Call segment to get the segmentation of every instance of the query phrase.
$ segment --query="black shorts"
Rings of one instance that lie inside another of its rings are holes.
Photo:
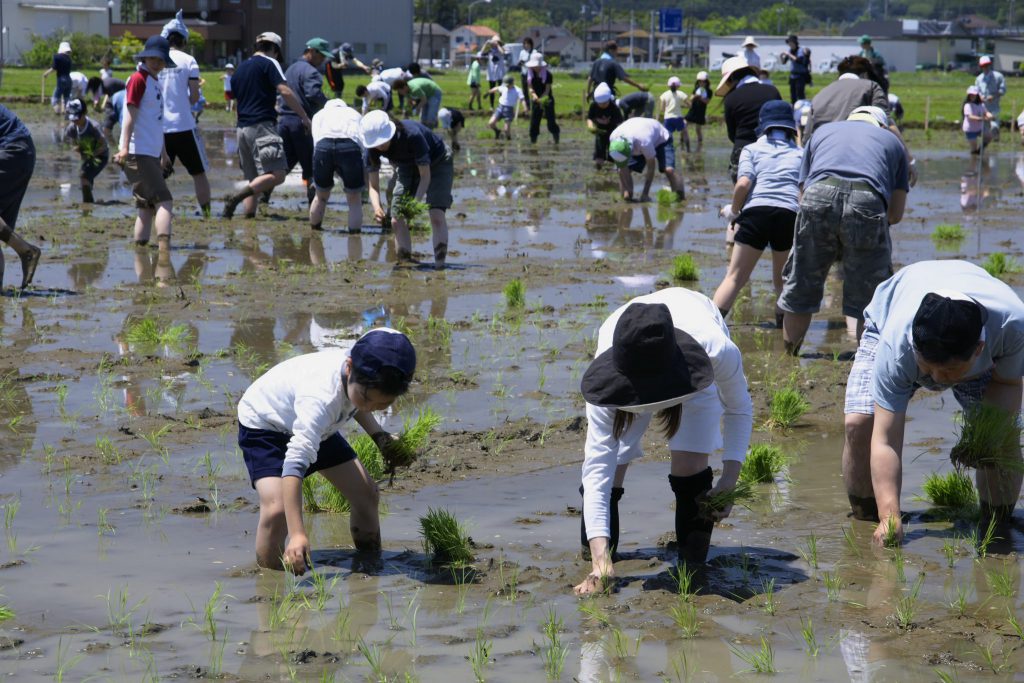
[[[109,162],[109,157],[107,153],[99,156],[95,156],[87,159],[83,159],[80,169],[80,177],[92,183],[99,175]]]
[[[610,161],[609,151],[610,141],[610,130],[606,131],[602,131],[594,135],[594,145],[593,160],[598,161],[596,160]]]
[[[770,206],[757,206],[743,209],[735,221],[737,228],[734,241],[762,251],[770,244],[773,251],[780,252],[789,251],[793,246],[796,216],[796,212],[782,208]]]
[[[18,138],[0,147],[0,217],[10,228],[15,229],[21,204],[33,173],[36,159],[35,147],[31,138]]]
[[[205,150],[197,128],[188,131],[164,133],[165,147],[172,166],[176,159],[180,159],[190,176],[195,176],[205,173],[209,166],[206,156]]]
[[[313,153],[313,180],[316,188],[320,190],[328,190],[334,187],[334,174],[340,176],[345,192],[361,191],[365,185],[363,155],[360,146],[352,140],[336,138],[325,138],[318,141]]]
[[[284,460],[291,434],[267,430],[247,428],[239,422],[238,441],[254,489],[256,480],[266,477],[282,477]],[[306,472],[307,476],[315,472],[343,464],[357,458],[355,451],[339,433],[335,433],[321,441],[316,461],[310,465]]]

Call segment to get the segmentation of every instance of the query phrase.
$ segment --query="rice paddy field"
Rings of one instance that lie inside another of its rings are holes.
[[[1024,675],[1020,552],[1024,536],[989,540],[975,526],[971,482],[946,478],[958,429],[956,404],[948,394],[917,393],[908,415],[903,484],[907,539],[900,550],[871,547],[872,524],[850,520],[840,470],[843,395],[855,345],[838,308],[842,282],[832,280],[799,359],[785,357],[774,321],[769,265],[763,262],[729,318],[754,396],[757,463],[745,475],[751,497],[715,530],[708,569],[694,577],[676,571],[667,451],[653,439],[625,482],[616,593],[580,601],[571,591],[590,569],[579,550],[579,475],[586,424],[578,387],[601,321],[622,302],[686,275],[678,284],[711,294],[725,272],[727,254],[718,210],[728,199],[728,147],[718,126],[710,125],[704,150],[679,157],[688,199],[674,204],[623,204],[611,169],[593,170],[589,135],[573,119],[564,119],[561,145],[530,145],[521,121],[511,142],[498,141],[473,118],[457,155],[448,270],[396,268],[390,238],[369,223],[361,234],[347,234],[343,203],[332,197],[322,234],[309,231],[301,182],[292,175],[257,219],[200,219],[189,178],[181,169],[169,179],[175,198],[174,247],[168,258],[131,244],[131,194],[116,167],[100,175],[92,208],[78,203],[76,157],[58,144],[60,121],[46,107],[22,102],[11,105],[32,129],[40,156],[18,228],[44,251],[34,285],[21,294],[11,286],[21,274],[9,257],[0,308],[0,500],[4,525],[0,547],[0,671],[13,681],[155,681],[169,679],[244,681],[733,681],[773,676],[784,681],[1012,681]],[[347,342],[379,323],[407,330],[419,350],[418,382],[383,420],[392,432],[419,421],[425,448],[411,468],[381,476],[384,558],[371,566],[355,560],[344,507],[319,491],[306,515],[315,569],[301,578],[257,568],[253,551],[257,500],[236,445],[235,403],[253,378],[289,356]],[[1020,217],[1024,211],[1024,151],[1009,133],[980,159],[970,158],[957,132],[937,129],[929,139],[912,131],[921,178],[893,235],[896,265],[937,257],[991,264],[1018,292],[1022,291]],[[209,111],[201,121],[216,198],[241,182],[227,114]],[[446,546],[424,545],[421,531],[448,524]],[[415,234],[416,251],[428,253],[429,235]]]

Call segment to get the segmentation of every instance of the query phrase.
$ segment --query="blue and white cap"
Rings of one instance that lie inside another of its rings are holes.
[[[179,9],[173,19],[164,25],[160,35],[165,38],[168,38],[172,33],[176,33],[188,39],[189,35],[189,30],[183,20],[183,10]]]

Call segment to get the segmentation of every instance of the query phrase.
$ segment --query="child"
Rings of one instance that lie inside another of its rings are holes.
[[[231,63],[227,63],[224,68],[226,72],[220,77],[223,82],[223,86],[226,111],[233,111],[234,105],[234,98],[231,83],[231,78],[235,71],[235,67]]]
[[[685,94],[678,92],[681,85],[680,79],[674,76],[668,79],[668,90],[659,97],[659,117],[663,122],[666,129],[671,133],[680,132],[683,145],[686,151],[690,153],[690,145],[683,110],[687,106],[689,98]]]
[[[470,87],[471,93],[467,108],[472,111],[474,101],[476,102],[477,108],[482,110],[482,105],[480,85],[480,67],[479,58],[474,57],[469,68],[469,72],[467,78],[467,85]]]
[[[94,180],[109,162],[109,151],[105,137],[98,124],[86,116],[86,104],[80,99],[72,99],[66,107],[67,118],[70,122],[64,132],[64,139],[73,144],[81,157],[80,180],[83,203],[90,204],[94,202],[93,191]]]
[[[690,109],[685,117],[686,123],[695,125],[697,138],[697,150],[702,147],[703,139],[702,128],[706,121],[706,112],[709,101],[713,96],[710,82],[706,71],[701,71],[697,75],[690,103]]]
[[[194,120],[198,123],[201,115],[205,110],[207,102],[203,93],[203,89],[206,83],[205,79],[201,78],[199,80],[199,93],[197,101],[191,106],[191,110]]]
[[[619,170],[619,183],[623,199],[629,202],[635,201],[633,180],[630,173],[644,173],[644,185],[638,201],[645,202],[650,200],[649,194],[655,171],[655,167],[664,174],[679,201],[686,199],[682,180],[675,172],[675,151],[671,135],[660,122],[649,118],[637,117],[623,122],[610,134],[609,155]]]
[[[465,128],[465,119],[460,110],[453,108],[442,108],[439,112],[438,117],[439,123],[442,129],[449,131],[450,138],[453,151],[460,151],[461,146],[458,140],[459,132]]]
[[[503,84],[489,90],[488,95],[499,93],[498,104],[487,125],[494,131],[495,139],[500,139],[501,133],[497,126],[499,120],[504,120],[504,132],[507,139],[511,140],[511,127],[521,110],[525,112],[524,95],[519,87],[515,85],[515,76],[506,74]]]
[[[609,153],[610,134],[624,119],[622,112],[614,103],[614,95],[607,83],[599,83],[594,90],[592,100],[587,113],[587,128],[595,137],[595,142],[593,156],[596,168],[600,169],[606,161],[610,160]]]
[[[993,119],[992,115],[982,103],[978,87],[972,85],[967,89],[963,107],[963,118],[962,129],[971,148],[971,155],[980,154],[978,139],[982,139],[981,148],[990,142],[991,136],[985,123]]]
[[[783,289],[783,268],[793,244],[795,224],[798,208],[799,181],[803,152],[796,142],[797,131],[792,107],[788,102],[777,100],[763,104],[759,115],[758,140],[743,149],[740,156],[738,175],[731,206],[724,210],[724,217],[738,226],[734,238],[735,243],[727,273],[713,298],[723,317],[727,315],[739,293],[749,280],[751,274],[765,248],[771,245],[773,282],[777,300]],[[776,310],[776,324],[781,327],[782,314]]]
[[[362,99],[362,108],[361,112],[364,116],[374,106],[388,112],[392,111],[391,86],[382,80],[375,80],[366,85],[360,85],[356,87],[355,92],[356,96]]]
[[[328,101],[322,109],[313,116],[311,128],[314,146],[312,176],[315,195],[310,206],[309,215],[310,225],[313,230],[320,230],[327,203],[334,185],[335,173],[341,178],[348,205],[348,231],[352,234],[360,232],[362,225],[362,210],[361,197],[364,184],[365,170],[359,132],[360,114],[355,108],[347,106],[341,99],[333,99]]]
[[[175,66],[169,55],[169,44],[166,38],[157,35],[147,39],[144,50],[136,56],[140,63],[127,84],[120,148],[114,158],[115,163],[122,166],[132,187],[138,212],[134,234],[135,243],[140,246],[148,244],[152,227],[155,221],[159,250],[169,250],[173,209],[172,196],[166,185],[163,169],[172,166],[165,150],[162,119],[163,111],[160,86],[157,76],[167,66]]]
[[[372,411],[385,410],[408,390],[416,365],[415,351],[407,336],[389,328],[376,328],[363,335],[350,350],[334,349],[293,357],[270,369],[248,388],[238,403],[238,440],[252,484],[259,496],[260,514],[255,543],[258,565],[270,569],[288,569],[301,576],[309,564],[310,545],[302,518],[302,484],[304,477],[318,471],[351,502],[350,527],[356,551],[377,555],[381,549],[377,487],[338,429],[352,417],[371,436],[387,460],[394,438],[379,426]]]

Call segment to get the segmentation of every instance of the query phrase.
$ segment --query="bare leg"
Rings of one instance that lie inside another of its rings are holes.
[[[32,281],[41,256],[41,250],[25,240],[19,235],[0,218],[0,240],[8,244],[19,256],[21,262],[23,278],[21,286],[22,290]],[[4,271],[4,259],[0,251],[0,287],[1,289]]]
[[[325,212],[326,206],[331,193],[329,189],[327,190],[317,189],[316,194],[310,206],[309,213],[309,219],[310,227],[315,230],[320,230]]]
[[[155,210],[150,208],[138,208],[137,213],[134,230],[134,239],[136,244],[140,245],[144,245],[148,244],[150,238],[152,226],[155,214]]]
[[[744,286],[748,283],[750,276],[760,257],[763,252],[748,245],[740,243],[736,243],[733,248],[731,258],[726,275],[713,296],[713,301],[720,311],[724,314],[730,311],[737,297]]]
[[[873,425],[873,415],[850,413],[845,416],[845,438],[842,456],[842,474],[850,503],[855,518],[865,520],[877,521],[878,513],[872,483],[870,461],[870,448]]]
[[[354,544],[357,550],[374,553],[381,553],[381,541],[379,511],[379,503],[380,497],[378,487],[357,458],[337,466],[319,471],[323,476],[342,493],[351,504],[350,519],[350,527]]]
[[[397,252],[397,258],[399,262],[412,260],[411,236],[408,225],[405,219],[394,215],[392,222]]]
[[[348,208],[348,227],[349,233],[357,233],[361,231],[363,221],[361,195],[361,191],[345,191]]]
[[[277,570],[283,570],[282,560],[287,536],[287,524],[285,516],[282,493],[282,479],[278,477],[264,477],[255,482],[260,504],[260,512],[255,542],[257,562],[261,567]]]
[[[685,192],[683,182],[675,172],[675,168],[666,168],[665,174],[670,184],[672,191],[676,193],[677,197],[680,201],[685,199]]]
[[[786,351],[789,354],[794,356],[798,354],[811,321],[813,314],[807,313],[797,313],[785,312],[783,323],[783,334]]]
[[[432,231],[432,238],[435,266],[444,266],[448,249],[448,228],[445,211],[440,209],[430,209],[429,213]]]
[[[207,217],[211,200],[211,191],[208,177],[206,173],[193,176],[193,180],[196,194],[196,200],[200,207],[204,217]]]
[[[157,206],[155,218],[155,228],[159,246],[161,250],[169,249],[170,245],[171,230],[173,214],[173,205],[170,201],[161,203]]]

